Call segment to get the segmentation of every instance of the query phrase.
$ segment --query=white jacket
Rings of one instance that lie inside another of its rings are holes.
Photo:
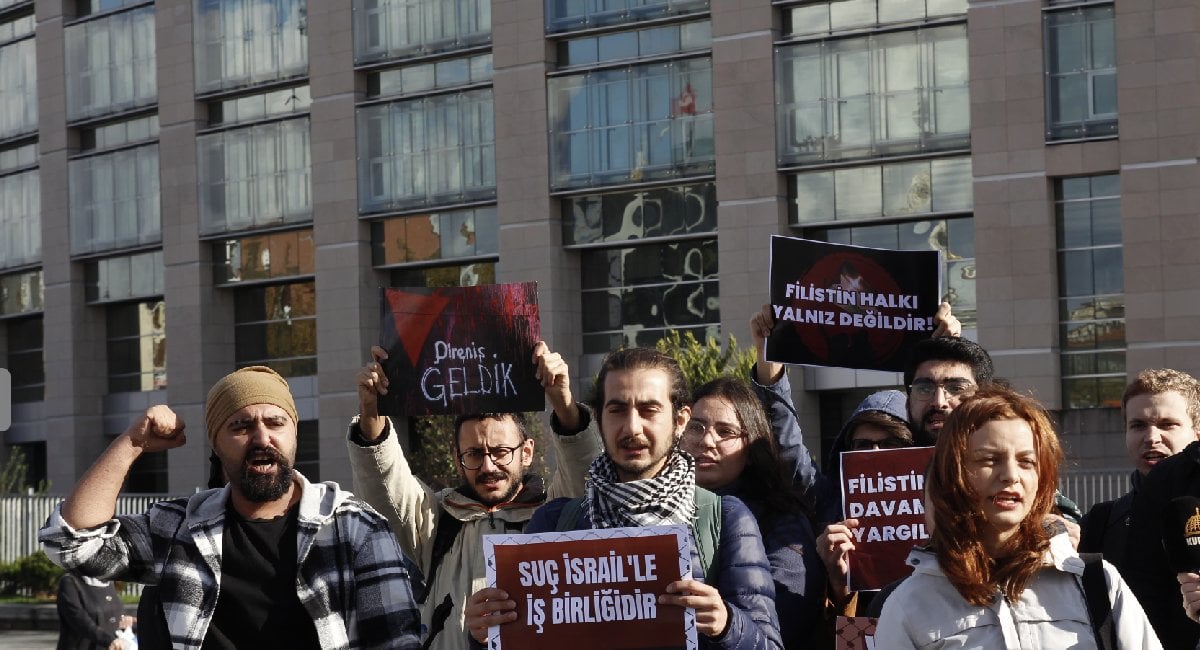
[[[1082,586],[1083,561],[1074,550],[1068,537],[1063,533],[1052,538],[1044,569],[1035,575],[1016,602],[1009,603],[998,592],[992,603],[983,608],[968,604],[941,571],[936,554],[916,548],[909,555],[907,561],[915,570],[887,599],[876,628],[875,647],[882,649],[982,648],[989,650],[1037,650],[1060,649],[1094,650],[1096,646]],[[1104,561],[1103,566],[1111,605],[1115,635],[1122,650],[1161,650],[1161,645],[1136,598],[1112,565]]]
[[[487,586],[481,536],[522,530],[538,506],[555,497],[583,497],[586,472],[592,461],[603,449],[595,424],[574,435],[550,435],[558,465],[545,491],[546,498],[523,504],[520,494],[514,502],[491,509],[451,488],[436,492],[413,474],[389,419],[379,444],[366,446],[355,442],[353,435],[359,424],[357,417],[350,424],[351,437],[347,440],[352,470],[354,493],[386,517],[402,549],[418,566],[425,576],[429,575],[436,526],[443,508],[464,524],[438,568],[432,584],[426,584],[428,595],[421,609],[422,635],[428,634],[434,610],[449,595],[453,604],[442,631],[434,640],[431,650],[466,650],[469,646],[463,606],[468,595]],[[590,414],[581,408],[585,418]]]

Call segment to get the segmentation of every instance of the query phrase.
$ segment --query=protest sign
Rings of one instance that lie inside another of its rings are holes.
[[[860,525],[853,529],[855,549],[850,555],[848,587],[853,591],[876,590],[909,574],[910,568],[904,560],[913,546],[928,539],[923,498],[924,471],[933,455],[933,447],[910,447],[910,448],[849,452],[840,454],[842,485],[843,517],[857,519]]]
[[[884,645],[876,645],[875,640],[875,632],[877,619],[869,617],[850,617],[840,616],[836,618],[835,629],[835,650],[873,650],[877,647],[883,649]]]
[[[517,621],[489,628],[489,650],[539,648],[569,648],[573,650],[636,650],[698,648],[694,611],[676,606],[659,606],[657,598],[670,583],[690,574],[690,532],[685,526],[652,526],[648,527],[599,529],[520,535],[484,535],[484,548],[487,585],[503,589],[516,604]]]
[[[540,339],[536,282],[448,288],[384,288],[381,292],[381,327],[380,344],[390,355],[382,364],[389,381],[388,393],[379,397],[380,414],[414,416],[463,413],[541,411],[545,408],[544,392],[535,375],[536,368],[532,360],[534,344]]]
[[[868,248],[778,236],[771,237],[770,300],[776,326],[767,340],[766,357],[773,362],[892,371],[901,371],[911,347],[934,331],[933,317],[940,301],[941,267],[939,251],[897,251]]]

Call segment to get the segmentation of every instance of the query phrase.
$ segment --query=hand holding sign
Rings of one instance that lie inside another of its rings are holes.
[[[858,527],[858,520],[852,518],[827,525],[817,540],[817,552],[826,568],[831,594],[838,598],[841,603],[851,596],[848,584],[850,552],[855,549],[853,529]]]
[[[516,604],[504,590],[497,588],[485,588],[476,592],[469,597],[464,608],[466,626],[472,637],[481,644],[488,644],[488,627],[514,622],[517,618]]]
[[[573,400],[570,385],[569,369],[564,359],[557,352],[552,352],[544,341],[538,341],[534,346],[533,362],[536,367],[535,376],[541,383],[550,404],[561,425],[569,430],[577,429],[579,416]]]
[[[367,363],[358,373],[356,381],[360,404],[360,426],[364,439],[371,441],[375,440],[382,434],[384,427],[384,419],[379,415],[378,404],[379,396],[387,394],[388,380],[383,370],[382,362],[389,358],[386,350],[378,346],[371,346],[372,361]]]
[[[658,600],[660,604],[691,608],[695,611],[697,631],[708,637],[719,637],[725,630],[729,621],[728,611],[721,595],[715,587],[693,579],[683,579],[667,585],[667,594],[660,595]]]

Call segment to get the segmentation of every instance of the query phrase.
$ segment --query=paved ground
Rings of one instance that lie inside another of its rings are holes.
[[[0,649],[7,650],[52,650],[57,646],[58,631],[30,630],[0,630]]]

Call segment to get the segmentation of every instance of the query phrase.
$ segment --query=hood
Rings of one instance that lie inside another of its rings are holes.
[[[825,473],[829,478],[834,489],[840,491],[840,454],[848,449],[848,436],[850,425],[860,414],[870,411],[878,411],[896,418],[907,425],[907,397],[903,392],[896,390],[885,390],[870,394],[864,399],[846,421],[832,444],[826,466]]]

